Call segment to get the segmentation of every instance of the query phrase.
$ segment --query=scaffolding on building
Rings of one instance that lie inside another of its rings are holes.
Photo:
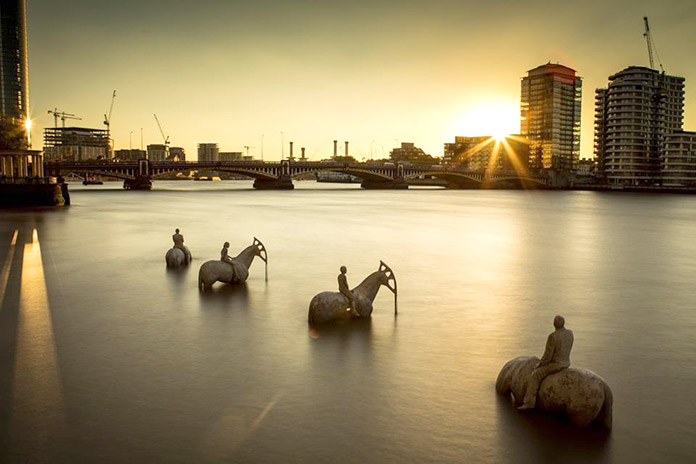
[[[55,127],[44,129],[44,149],[46,160],[56,161],[67,160],[81,161],[86,160],[109,159],[110,153],[109,130],[77,127]]]

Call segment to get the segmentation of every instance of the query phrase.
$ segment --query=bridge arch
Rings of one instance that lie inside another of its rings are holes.
[[[218,164],[212,163],[210,165],[196,166],[180,164],[163,166],[152,163],[150,166],[151,177],[156,178],[162,175],[176,172],[207,171],[222,173],[222,172],[243,175],[252,179],[277,179],[277,169],[270,167],[263,168],[229,167],[222,166]]]
[[[60,169],[60,175],[65,176],[70,174],[87,175],[107,177],[125,180],[132,180],[136,177],[128,173],[116,171],[106,171],[95,169],[86,168],[84,169]]]
[[[393,172],[389,168],[381,169],[363,169],[347,166],[327,166],[328,167],[305,168],[307,169],[295,167],[292,170],[291,176],[294,180],[303,175],[319,173],[320,172],[333,172],[351,175],[363,179],[369,180],[390,181],[394,179]]]
[[[483,178],[483,174],[451,171],[432,170],[434,171],[411,172],[404,176],[404,180],[408,180],[415,179],[422,176],[430,176],[446,180],[457,180],[470,181],[478,183],[481,183]]]

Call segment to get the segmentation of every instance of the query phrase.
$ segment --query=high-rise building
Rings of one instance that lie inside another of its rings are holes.
[[[215,162],[220,161],[219,156],[219,148],[217,143],[199,143],[198,146],[198,162]]]
[[[559,64],[548,63],[530,70],[521,82],[521,135],[530,140],[530,169],[552,169],[564,172],[569,172],[575,169],[580,153],[580,136],[582,80],[573,69]]]
[[[599,88],[595,92],[595,106],[594,129],[594,150],[596,166],[596,173],[597,177],[600,182],[606,182],[606,170],[604,153],[606,149],[607,133],[606,122],[608,117],[607,94],[607,89]]]
[[[79,161],[87,160],[108,159],[109,153],[110,143],[108,134],[106,130],[76,127],[56,127],[44,129],[44,145],[45,159],[48,161],[60,161],[64,160]]]
[[[3,0],[0,10],[0,78],[1,82],[0,95],[0,111],[2,115],[24,121],[28,115],[29,100],[28,83],[28,64],[26,22],[26,8],[24,0]]]
[[[649,68],[631,66],[609,77],[609,86],[605,89],[597,89],[595,103],[595,153],[600,177],[604,179],[610,184],[633,185],[652,185],[660,182],[663,156],[663,145],[667,136],[683,129],[684,78],[671,76]]]
[[[675,132],[666,136],[663,144],[661,156],[661,175],[662,185],[667,186],[696,187],[696,132]]]
[[[467,137],[457,136],[454,143],[446,143],[443,160],[447,164],[453,164],[472,171],[486,171],[490,172],[503,171],[509,171],[528,168],[530,155],[529,153],[529,142],[516,135],[511,135],[500,141],[491,136],[479,136]]]

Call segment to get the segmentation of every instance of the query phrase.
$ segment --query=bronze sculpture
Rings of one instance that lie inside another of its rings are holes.
[[[178,227],[172,237],[174,244],[172,248],[167,251],[165,258],[168,267],[178,267],[184,265],[188,265],[191,261],[192,257],[189,249],[184,244],[184,237],[180,233]]]
[[[507,362],[501,370],[496,381],[496,390],[499,394],[513,397],[516,405],[522,410],[532,409],[565,414],[577,426],[587,426],[593,423],[600,423],[607,428],[612,428],[613,412],[613,395],[609,386],[600,376],[589,370],[569,367],[570,363],[569,355],[573,342],[573,333],[564,327],[564,319],[559,315],[554,320],[555,332],[549,335],[544,355],[541,360],[534,356],[526,356],[518,357]]]
[[[253,243],[242,251],[234,258],[225,255],[227,247],[223,247],[220,260],[211,260],[206,262],[200,267],[199,272],[198,286],[200,290],[206,290],[211,288],[213,284],[218,281],[233,284],[241,283],[245,282],[249,274],[249,269],[256,255],[265,262],[266,266],[265,277],[267,281],[267,268],[268,260],[266,250],[264,246],[258,239],[254,237]]]
[[[373,310],[372,304],[381,286],[384,285],[394,293],[395,303],[395,315],[397,311],[397,285],[393,271],[381,260],[379,269],[368,276],[350,292],[354,298],[354,310],[350,310],[350,299],[341,292],[323,292],[314,296],[309,305],[308,322],[313,324],[370,317]]]
[[[355,310],[355,297],[349,287],[346,274],[347,270],[346,266],[341,266],[339,276],[337,277],[338,285],[339,292],[345,296],[349,301],[349,309],[346,311],[353,310],[358,317],[360,317],[358,313]]]
[[[570,353],[574,339],[573,332],[565,328],[565,321],[562,316],[558,315],[554,319],[554,323],[555,331],[548,336],[544,353],[541,359],[533,371],[529,374],[526,391],[523,403],[518,409],[521,410],[534,409],[535,405],[538,388],[543,379],[549,375],[562,371],[570,366]]]

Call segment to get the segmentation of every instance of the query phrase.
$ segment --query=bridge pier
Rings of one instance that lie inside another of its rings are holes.
[[[408,189],[409,187],[407,182],[402,179],[386,180],[378,180],[364,179],[361,184],[361,188],[366,189]]]
[[[127,190],[152,190],[152,174],[149,160],[145,159],[139,159],[134,179],[125,179],[123,187]]]
[[[270,179],[256,178],[253,184],[253,188],[261,190],[290,190],[294,189],[294,185],[290,177],[283,177],[276,179]]]
[[[138,177],[134,179],[125,179],[124,181],[123,188],[127,190],[152,190],[152,182],[151,178],[146,176]]]
[[[256,178],[253,185],[254,189],[267,190],[290,190],[294,189],[294,185],[292,181],[290,160],[281,160],[279,173],[279,177],[275,178]]]

